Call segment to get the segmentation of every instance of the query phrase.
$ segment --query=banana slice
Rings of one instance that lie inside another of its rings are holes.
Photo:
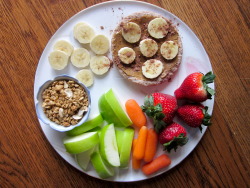
[[[104,35],[96,35],[91,41],[90,46],[92,50],[94,53],[99,55],[107,53],[109,49],[110,44],[109,43],[109,39]]]
[[[135,59],[136,55],[135,51],[131,48],[127,47],[125,47],[121,48],[118,52],[118,55],[121,61],[126,64],[131,64]]]
[[[73,34],[76,39],[77,36],[77,28],[82,25],[83,26],[86,24],[83,22],[79,22],[81,23],[77,23],[74,27],[73,30]]]
[[[74,47],[68,42],[64,40],[59,40],[61,41],[57,41],[54,46],[53,49],[55,51],[61,51],[65,53],[69,56],[71,55],[74,49]]]
[[[174,58],[175,58],[178,53],[178,50],[179,48],[177,43],[173,41],[168,41],[164,42],[161,46],[160,50],[162,55],[165,59],[170,60]]]
[[[90,43],[90,41],[94,38],[95,34],[95,32],[91,26],[86,23],[83,22],[76,24],[73,30],[74,36],[79,42],[85,44]]]
[[[160,39],[166,36],[167,35],[169,26],[165,19],[161,18],[156,18],[152,20],[151,20],[148,25],[148,31],[151,36],[157,39]]]
[[[154,40],[150,39],[145,39],[141,41],[139,45],[140,50],[142,54],[146,57],[151,57],[155,55],[158,50],[158,46],[156,42]]]
[[[83,68],[89,65],[90,59],[90,55],[89,51],[84,48],[79,48],[74,50],[71,57],[71,61],[74,66],[79,68]]]
[[[139,41],[141,37],[141,29],[139,25],[133,22],[129,22],[124,25],[123,26],[122,31],[122,35],[125,40],[130,43],[135,43]]]
[[[91,71],[87,69],[82,69],[84,70],[80,70],[76,75],[76,79],[77,79],[81,82],[87,87],[88,87],[92,86],[94,82],[94,78],[92,73]]]
[[[64,69],[67,65],[68,64],[69,56],[65,53],[61,51],[54,51],[50,53],[48,58],[49,60],[49,62],[52,68],[56,70],[60,70]]]
[[[106,73],[109,69],[111,65],[109,58],[108,58],[105,56],[93,56],[90,61],[90,67],[93,73],[94,73],[98,75],[102,75]]]
[[[153,59],[149,59],[151,60],[148,60],[143,64],[142,69],[142,74],[147,78],[152,79],[157,77],[162,73],[163,69],[163,63],[159,60]]]

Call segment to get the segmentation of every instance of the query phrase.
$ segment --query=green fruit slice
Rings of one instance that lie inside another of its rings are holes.
[[[109,104],[113,111],[121,122],[122,122],[123,126],[127,127],[128,126],[132,125],[132,122],[125,111],[125,110],[122,106],[112,89],[110,89],[105,95],[106,100]]]
[[[103,123],[103,119],[100,113],[99,115],[92,119],[85,122],[81,125],[67,132],[67,135],[70,136],[76,136],[88,131],[94,128],[99,126]]]
[[[90,161],[90,157],[91,155],[94,151],[96,147],[94,147],[86,151],[75,155],[75,159],[78,164],[82,169],[86,171],[88,167],[88,165]]]
[[[126,128],[123,130],[116,130],[116,137],[118,148],[120,160],[120,166],[121,168],[125,168],[128,167],[129,164],[131,151],[133,138],[134,136],[134,129],[130,128]]]
[[[111,166],[115,166],[116,167],[120,166],[120,162],[118,150],[115,132],[113,123],[108,125],[104,126],[100,134],[100,152],[102,156]]]
[[[114,176],[115,173],[114,168],[107,164],[103,159],[99,152],[100,151],[96,151],[91,155],[91,159],[90,159],[93,166],[99,176],[104,179],[107,178]]]
[[[113,123],[116,127],[124,127],[124,125],[122,123],[115,114],[111,107],[107,101],[105,97],[105,94],[103,94],[100,98],[98,102],[99,110],[102,115],[103,119],[109,123],[109,124]]]
[[[97,144],[99,143],[99,136],[97,132],[87,132],[89,133],[84,133],[80,135],[72,137],[67,136],[63,138],[63,143],[65,147],[67,152],[73,154],[77,154],[88,150],[92,148]]]

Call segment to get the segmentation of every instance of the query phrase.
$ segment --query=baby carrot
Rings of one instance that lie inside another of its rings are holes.
[[[137,102],[133,99],[129,99],[125,104],[126,110],[128,114],[128,115],[135,126],[140,128],[141,127],[146,125],[147,120],[145,115],[140,107]]]
[[[138,160],[143,159],[145,151],[146,142],[148,130],[146,127],[147,126],[142,126],[139,131],[138,135],[138,139],[135,147],[134,150],[133,154],[134,158]]]
[[[147,164],[142,167],[142,170],[145,175],[150,175],[165,167],[169,166],[171,163],[171,159],[165,154],[163,154],[158,157],[154,159],[154,160]]]
[[[157,148],[158,138],[157,134],[154,130],[154,128],[153,130],[152,128],[148,130],[146,145],[144,157],[144,161],[147,162],[148,162],[152,161],[155,155]]]
[[[137,170],[140,169],[141,161],[142,160],[139,160],[135,159],[132,155],[132,165],[133,169]],[[133,151],[137,142],[137,139],[134,139],[133,141],[132,148],[133,146]]]

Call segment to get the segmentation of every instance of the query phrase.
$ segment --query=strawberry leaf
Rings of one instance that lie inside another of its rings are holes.
[[[202,111],[204,115],[204,120],[203,118],[202,124],[206,126],[209,126],[213,123],[210,122],[211,118],[211,115],[207,113],[208,109],[208,108],[206,105],[202,110]]]
[[[207,97],[208,99],[212,99],[212,96],[215,95],[215,91],[206,84],[212,83],[214,82],[215,76],[211,71],[209,72],[205,75],[202,77],[203,86],[204,88],[207,92]]]
[[[156,131],[157,132],[159,133],[166,125],[166,124],[163,120],[163,119],[165,116],[166,115],[162,113],[162,105],[160,104],[154,105],[154,100],[152,95],[151,95],[144,97],[144,105],[140,106],[144,113],[145,112],[147,116],[153,118],[154,122],[154,127]]]
[[[215,76],[211,71],[207,73],[207,74],[202,77],[202,82],[207,84],[212,83],[213,83],[213,82],[215,78]]]
[[[165,151],[166,149],[169,153],[173,148],[176,152],[176,148],[177,150],[178,146],[182,146],[186,144],[188,141],[188,139],[183,133],[181,134],[177,137],[174,137],[173,140],[172,140],[169,142],[163,144],[164,148]]]

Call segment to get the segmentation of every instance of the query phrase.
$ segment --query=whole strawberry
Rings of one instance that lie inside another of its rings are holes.
[[[201,126],[202,124],[206,126],[212,125],[211,124],[210,120],[212,116],[207,113],[208,107],[206,106],[204,107],[203,105],[199,104],[188,104],[178,108],[177,113],[185,123],[191,127],[199,127],[199,128],[202,132],[202,128]]]
[[[174,122],[168,126],[161,132],[160,131],[159,138],[159,142],[164,145],[164,150],[167,150],[169,153],[173,148],[176,152],[176,150],[178,146],[182,146],[186,144],[188,142],[188,138],[186,136],[186,130],[180,125]]]
[[[187,99],[196,102],[202,102],[208,99],[211,99],[212,97],[215,93],[213,89],[207,86],[207,84],[211,83],[214,81],[215,75],[210,72],[209,72],[205,75],[201,74],[203,73],[195,72],[197,73],[193,73],[187,76],[181,85],[174,93],[177,99]]]
[[[172,123],[174,117],[177,109],[178,108],[177,103],[177,101],[175,97],[167,94],[159,93],[154,93],[150,95],[145,97],[144,104],[142,107],[142,110],[150,117],[154,119],[154,126],[156,131],[158,132],[162,129],[167,125],[171,123]]]

